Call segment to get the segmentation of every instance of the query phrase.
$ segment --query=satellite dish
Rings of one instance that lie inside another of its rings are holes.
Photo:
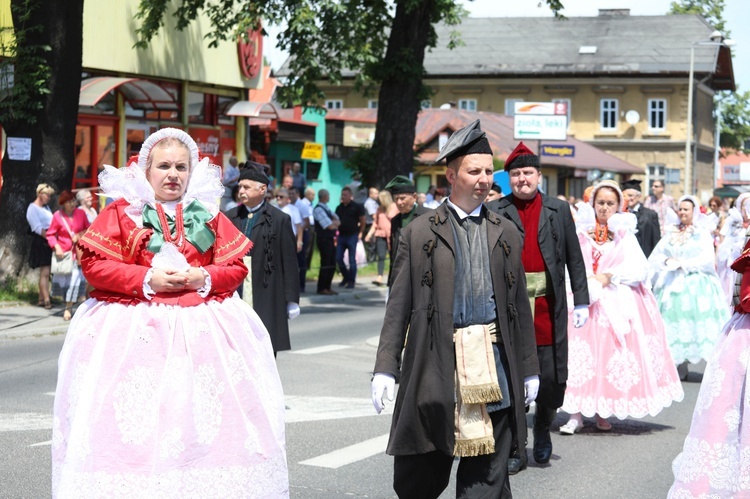
[[[640,121],[640,117],[639,113],[635,110],[630,110],[626,112],[625,117],[626,122],[631,125],[635,125]]]
[[[601,170],[595,169],[594,169],[587,172],[587,181],[590,182],[594,182],[600,178],[602,174]]]

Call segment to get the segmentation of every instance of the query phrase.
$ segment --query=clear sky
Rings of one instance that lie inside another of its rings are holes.
[[[750,90],[750,29],[746,29],[750,22],[750,0],[725,0],[724,18],[731,38],[736,44],[733,48],[733,68],[738,91]],[[597,16],[599,8],[630,8],[630,15],[663,15],[669,11],[671,0],[561,0],[565,8],[561,13],[567,17]],[[493,0],[460,0],[469,12],[471,17],[530,17],[553,16],[544,0]],[[278,69],[286,58],[286,54],[282,53],[272,46],[275,42],[275,34],[279,31],[268,27],[267,29],[271,35],[264,40],[264,53],[274,69]],[[687,52],[690,47],[685,47]]]

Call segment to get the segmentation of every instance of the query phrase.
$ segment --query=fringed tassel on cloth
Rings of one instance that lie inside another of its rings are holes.
[[[464,386],[459,387],[462,400],[467,404],[475,404],[491,402],[498,402],[502,400],[502,395],[498,384],[489,383],[484,385]]]
[[[456,356],[456,371],[455,375],[456,397],[454,457],[470,457],[495,453],[492,423],[485,404],[492,402],[498,402],[503,399],[498,382],[495,360],[490,336],[495,325],[490,325],[476,325],[455,329],[454,336]]]
[[[457,396],[455,419],[455,434],[453,455],[459,457],[471,457],[491,454],[495,452],[493,428],[492,423],[484,403],[476,404],[465,404],[461,402],[461,397]]]

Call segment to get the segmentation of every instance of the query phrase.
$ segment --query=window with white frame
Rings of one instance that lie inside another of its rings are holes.
[[[420,104],[420,108],[423,109],[429,109],[432,107],[431,102],[431,100],[422,100]]]
[[[552,102],[555,103],[562,103],[566,104],[566,109],[567,124],[568,128],[570,128],[571,122],[571,103],[572,103],[571,99],[567,98],[561,98],[559,99],[553,99]]]
[[[648,99],[648,126],[650,130],[664,130],[666,127],[666,111],[667,103],[666,99]]]
[[[462,110],[472,111],[476,111],[477,109],[477,100],[475,99],[459,99],[458,104],[458,108]]]
[[[665,164],[647,164],[648,182],[648,192],[650,192],[654,182],[658,181],[665,185],[666,173],[667,168]]]
[[[603,98],[600,102],[600,120],[601,130],[612,131],[616,130],[618,126],[618,100],[611,98]]]
[[[378,107],[378,100],[376,99],[374,100],[368,100],[368,105],[366,106],[370,109],[377,109]]]
[[[518,102],[523,102],[523,99],[515,98],[508,98],[510,99],[505,99],[505,115],[508,116],[514,116],[515,114],[515,103]]]
[[[335,100],[326,100],[325,103],[325,108],[328,109],[342,109],[343,107],[343,100],[337,99]]]

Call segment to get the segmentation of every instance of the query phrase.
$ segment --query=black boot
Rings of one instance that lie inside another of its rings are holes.
[[[520,451],[516,448],[512,453],[510,458],[508,460],[508,475],[514,475],[523,470],[527,468],[527,454],[525,448]]]
[[[552,445],[550,433],[550,427],[556,416],[556,410],[545,407],[537,404],[533,427],[534,444],[533,445],[533,456],[536,462],[540,464],[545,464],[549,462],[552,454]]]

